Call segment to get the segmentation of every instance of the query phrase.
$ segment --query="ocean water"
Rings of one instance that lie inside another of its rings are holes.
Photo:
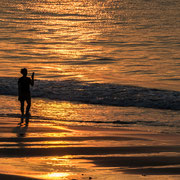
[[[76,121],[80,124],[85,121],[92,121],[91,117],[92,111],[86,111],[93,105],[93,109],[102,109],[94,111],[93,122],[98,122],[109,123],[112,127],[115,124],[121,126],[137,124],[141,126],[149,126],[156,127],[165,126],[169,128],[169,132],[179,132],[178,128],[174,131],[174,127],[179,128],[180,90],[180,73],[179,69],[180,63],[179,59],[180,51],[179,45],[180,43],[180,1],[178,0],[103,0],[33,0],[0,0],[0,91],[0,95],[11,95],[5,97],[17,96],[17,78],[20,77],[20,69],[26,67],[29,71],[29,75],[35,71],[35,86],[31,95],[42,100],[46,99],[46,104],[58,104],[63,101],[82,104],[85,110],[86,115],[76,117]],[[50,113],[53,117],[52,113],[57,114],[58,108]],[[44,116],[48,117],[48,109]],[[63,118],[67,121],[68,114]],[[3,113],[9,116],[9,111]],[[61,105],[55,107],[63,109]],[[84,111],[79,111],[75,112],[80,114]]]

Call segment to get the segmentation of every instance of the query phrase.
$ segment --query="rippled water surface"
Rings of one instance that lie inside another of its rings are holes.
[[[35,71],[36,75],[36,79],[55,80],[60,80],[75,79],[81,81],[87,81],[109,83],[138,85],[146,87],[152,87],[175,90],[179,90],[179,48],[180,38],[179,33],[180,1],[176,0],[138,0],[134,1],[128,0],[108,0],[106,1],[84,0],[14,0],[0,0],[0,77],[19,77],[19,68],[24,67],[29,68],[30,72]]]

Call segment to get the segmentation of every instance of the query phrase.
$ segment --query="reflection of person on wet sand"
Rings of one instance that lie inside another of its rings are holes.
[[[27,124],[23,126],[20,122],[17,127],[14,128],[13,133],[14,131],[17,135],[17,137],[25,137],[28,129],[28,124]]]
[[[24,104],[26,100],[27,105],[26,109],[26,113],[25,116],[28,117],[29,117],[30,113],[29,113],[31,105],[31,98],[30,85],[33,86],[34,84],[34,74],[33,72],[31,78],[27,77],[27,69],[25,68],[23,69],[21,69],[21,74],[23,75],[20,79],[19,77],[18,84],[18,100],[19,100],[21,104],[21,107],[22,121],[24,117]]]

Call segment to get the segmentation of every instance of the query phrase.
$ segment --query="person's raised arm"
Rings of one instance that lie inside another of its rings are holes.
[[[33,71],[31,78],[31,84],[33,87],[34,83],[34,73]]]

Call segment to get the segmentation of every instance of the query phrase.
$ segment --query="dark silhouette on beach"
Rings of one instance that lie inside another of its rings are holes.
[[[28,73],[26,68],[22,69],[21,70],[21,74],[23,75],[20,79],[19,77],[18,84],[18,100],[19,100],[21,104],[21,109],[20,107],[21,111],[22,119],[21,119],[23,123],[24,111],[24,104],[26,100],[27,105],[26,109],[26,113],[25,116],[28,117],[29,117],[30,113],[29,113],[31,105],[31,98],[30,85],[33,86],[34,84],[34,74],[33,72],[31,78],[27,77],[27,75]]]

